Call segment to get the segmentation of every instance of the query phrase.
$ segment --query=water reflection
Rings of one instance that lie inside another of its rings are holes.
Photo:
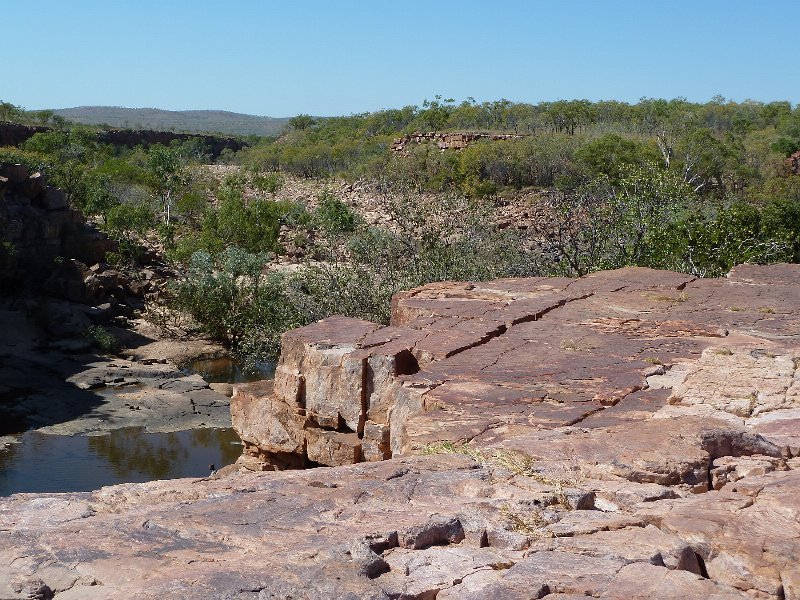
[[[175,464],[187,462],[189,452],[176,433],[166,433],[154,438],[134,429],[124,429],[107,436],[88,437],[88,448],[100,457],[104,457],[116,476],[123,480],[129,478],[135,473],[145,473],[151,479],[166,479]]]
[[[274,375],[276,366],[274,362],[257,362],[255,371],[246,371],[240,363],[229,357],[196,360],[187,364],[183,370],[188,374],[198,374],[209,383],[243,383],[271,379]]]
[[[10,465],[13,464],[16,452],[16,448],[17,444],[11,444],[4,447],[0,447],[0,481],[2,481],[2,473],[7,470]]]
[[[147,433],[141,428],[122,428],[102,436],[59,436],[28,432],[20,436],[20,442],[0,452],[0,496],[21,492],[46,492],[89,491],[106,485],[183,477],[199,477],[208,475],[210,463],[220,467],[234,462],[241,452],[235,432],[231,429],[201,429],[167,433]]]

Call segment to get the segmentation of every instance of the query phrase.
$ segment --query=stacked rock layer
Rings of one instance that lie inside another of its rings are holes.
[[[698,280],[682,274],[635,269],[598,273],[579,279],[518,279],[476,284],[440,283],[397,295],[390,327],[336,317],[286,334],[276,382],[239,385],[232,403],[233,420],[247,448],[240,464],[252,469],[217,478],[122,485],[82,494],[19,495],[0,502],[0,597],[113,598],[373,598],[377,599],[656,598],[800,598],[800,314],[800,266],[739,266],[724,280]],[[255,469],[317,468],[263,473]]]

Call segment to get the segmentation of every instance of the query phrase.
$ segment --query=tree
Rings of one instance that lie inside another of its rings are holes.
[[[188,179],[178,150],[174,148],[169,148],[162,145],[154,145],[149,150],[147,157],[147,166],[150,177],[150,183],[155,195],[163,207],[163,218],[165,226],[170,224],[173,205],[180,191],[187,183]]]
[[[0,120],[5,121],[10,121],[16,118],[20,115],[22,111],[21,107],[15,105],[11,103],[3,101],[0,101]]]
[[[775,150],[782,153],[787,156],[800,149],[800,108],[796,108],[792,114],[783,116],[778,129],[779,138],[773,146]]]
[[[87,128],[77,127],[70,130],[58,130],[36,133],[22,145],[24,149],[39,154],[41,158],[38,168],[45,170],[52,185],[63,190],[69,203],[81,206],[86,200],[87,193],[90,186],[89,173],[97,162],[101,150],[92,131]]]
[[[695,127],[697,119],[695,107],[682,98],[669,101],[658,99],[642,99],[637,107],[641,115],[641,125],[644,132],[655,137],[666,168],[670,167],[677,141],[684,134]]]
[[[55,130],[59,131],[63,131],[66,127],[68,123],[67,119],[60,115],[56,114],[51,117],[51,121],[53,126]]]
[[[589,100],[583,100],[565,101],[561,100],[553,103],[547,103],[546,113],[552,127],[553,131],[564,132],[574,135],[576,128],[581,129],[592,123],[596,119],[596,115],[594,106]]]
[[[696,193],[713,184],[719,189],[723,189],[723,174],[728,160],[731,156],[731,150],[721,141],[714,137],[710,129],[706,128],[701,128],[688,133],[675,143],[675,151],[679,161],[683,181],[692,187]]]
[[[648,144],[616,134],[610,133],[595,139],[581,146],[575,153],[575,157],[591,176],[606,176],[613,182],[617,182],[622,174],[626,165],[640,165],[649,160],[657,160],[658,153],[652,143]]]
[[[288,125],[295,130],[304,131],[309,128],[316,124],[316,120],[311,116],[307,114],[300,114],[290,119]]]
[[[35,111],[32,115],[39,123],[41,126],[45,126],[50,120],[54,115],[54,111],[50,110],[38,110],[40,111]]]
[[[678,208],[691,193],[675,175],[652,164],[641,166],[627,165],[622,169],[618,183],[614,185],[606,178],[597,179],[574,190],[549,198],[539,219],[534,220],[531,229],[545,254],[560,262],[559,271],[564,274],[581,276],[591,271],[629,266],[650,264],[653,245],[659,231],[668,223],[674,220]]]
[[[436,95],[434,100],[430,101],[426,99],[423,103],[423,109],[419,115],[422,123],[429,129],[435,132],[443,129],[446,125],[454,109],[453,104],[454,100],[449,98],[442,100],[442,95]]]

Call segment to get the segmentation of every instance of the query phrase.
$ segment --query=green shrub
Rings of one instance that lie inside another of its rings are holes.
[[[266,357],[276,357],[280,348],[280,337],[284,331],[305,324],[305,319],[287,299],[285,276],[277,274],[263,275],[262,271],[267,259],[264,254],[253,254],[231,246],[215,256],[203,251],[195,252],[191,258],[188,276],[173,285],[174,306],[189,313],[209,335],[224,342],[236,352],[254,360]]]
[[[705,277],[721,277],[737,264],[746,263],[767,264],[777,262],[800,262],[800,201],[786,200],[773,200],[760,207],[740,201],[719,205],[712,204],[688,209],[679,215],[677,219],[664,224],[656,233],[651,260],[645,265],[682,271]]]
[[[277,173],[273,172],[262,175],[255,175],[252,179],[252,184],[255,189],[267,193],[274,194],[283,186],[284,182],[283,177]]]
[[[352,232],[355,228],[358,220],[357,214],[343,202],[328,192],[321,194],[320,203],[314,214],[314,221],[316,225],[333,234],[340,234],[348,232]]]
[[[117,241],[118,251],[108,256],[109,261],[116,264],[137,264],[145,254],[145,249],[140,242],[148,233],[154,229],[156,222],[155,214],[151,207],[145,204],[118,204],[111,207],[106,214],[105,228],[110,237]]]
[[[224,342],[246,358],[277,357],[282,332],[336,313],[388,324],[391,296],[396,292],[433,281],[450,280],[483,280],[503,276],[530,275],[538,272],[538,264],[533,255],[524,249],[522,238],[514,232],[498,229],[487,216],[492,209],[491,204],[481,204],[453,195],[431,199],[408,194],[387,200],[384,210],[391,212],[400,229],[394,233],[368,226],[357,219],[346,205],[332,197],[323,200],[321,216],[320,238],[314,252],[324,261],[306,265],[291,274],[262,273],[268,256],[230,247],[215,254],[202,251],[192,254],[188,276],[174,286],[175,307],[190,313],[206,333]]]
[[[88,327],[84,335],[95,348],[106,354],[115,354],[119,352],[121,347],[119,340],[109,331],[102,327],[93,325]]]

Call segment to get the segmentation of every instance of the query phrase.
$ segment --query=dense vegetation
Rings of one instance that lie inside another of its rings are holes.
[[[199,141],[129,150],[100,145],[87,130],[58,123],[52,131],[35,135],[20,148],[0,148],[0,160],[21,161],[47,172],[50,181],[64,189],[73,204],[96,218],[121,245],[111,260],[132,266],[155,250],[187,269],[187,276],[173,287],[172,305],[192,315],[201,328],[250,357],[276,354],[283,330],[335,313],[387,321],[390,295],[398,290],[445,279],[478,280],[496,277],[548,274],[580,275],[599,269],[638,265],[679,270],[702,276],[720,276],[740,262],[800,261],[800,176],[787,170],[786,157],[800,148],[800,109],[787,103],[728,102],[718,97],[705,104],[647,99],[634,105],[618,102],[563,101],[537,104],[454,102],[437,98],[420,106],[326,119],[297,115],[280,138],[268,138],[224,160],[240,166],[215,177],[203,165],[209,157]],[[440,151],[434,143],[406,144],[402,152],[390,151],[393,138],[415,131],[466,131],[514,134],[510,139],[477,141],[460,151]],[[387,219],[385,228],[371,225],[332,192],[331,177],[362,182]],[[289,180],[297,177],[318,180],[318,197],[298,202],[281,197]],[[305,262],[293,270],[270,268],[289,245],[302,250]],[[509,226],[522,206],[528,218]]]

